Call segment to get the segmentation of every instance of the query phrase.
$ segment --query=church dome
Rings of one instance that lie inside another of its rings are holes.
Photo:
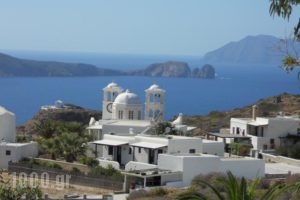
[[[117,96],[114,102],[114,104],[119,104],[132,105],[136,105],[141,104],[139,97],[134,93],[133,93],[128,90],[126,90],[126,91],[122,93]]]
[[[113,88],[120,87],[116,84],[118,83],[112,82],[108,84],[105,88],[105,89],[108,88]]]
[[[160,88],[157,84],[155,84],[151,85],[147,90],[146,88],[146,92],[152,91],[161,92],[166,92],[164,90]]]

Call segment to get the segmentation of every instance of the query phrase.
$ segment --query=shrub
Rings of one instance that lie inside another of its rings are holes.
[[[159,187],[152,189],[149,191],[150,195],[155,196],[163,196],[168,194],[168,190],[164,188],[160,187]]]
[[[90,167],[94,167],[99,165],[99,161],[96,159],[89,157],[88,157],[86,161],[86,164]]]
[[[81,174],[81,172],[77,167],[73,167],[71,171],[71,173],[76,174]]]
[[[62,166],[56,163],[50,162],[51,163],[47,163],[47,167],[55,169],[64,169],[61,167]]]

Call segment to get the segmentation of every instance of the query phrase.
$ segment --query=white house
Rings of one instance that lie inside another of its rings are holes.
[[[5,170],[8,166],[8,162],[17,162],[23,158],[26,157],[32,157],[37,156],[38,152],[37,143],[33,142],[27,143],[15,143],[16,134],[15,119],[15,115],[11,112],[8,111],[4,108],[0,106],[0,135],[1,139],[0,144],[0,168]]]
[[[122,136],[105,134],[102,140],[97,140],[90,143],[90,146],[93,147],[94,151],[97,152],[97,156],[101,163],[101,160],[117,162],[122,166],[125,166],[128,162],[132,161],[140,163],[152,164],[157,165],[158,155],[160,154],[167,153],[172,154],[177,153],[189,153],[193,154],[201,153],[217,155],[223,157],[224,153],[224,146],[222,142],[204,140],[196,137],[174,136],[169,135],[167,136],[137,135],[135,136]]]
[[[280,145],[280,138],[289,135],[296,135],[300,134],[300,119],[298,118],[280,116],[272,118],[256,117],[255,110],[255,105],[253,108],[253,114],[252,118],[231,118],[230,123],[230,134],[250,137],[252,142],[253,148],[255,150],[270,150],[274,149]]]
[[[240,177],[245,177],[251,179],[259,177],[263,177],[265,174],[265,165],[263,160],[251,158],[220,158],[219,156],[204,154],[160,154],[158,161],[158,168],[168,170],[174,171],[178,171],[182,173],[182,179],[178,186],[189,186],[191,182],[194,177],[200,174],[204,175],[213,172],[221,172],[225,173],[230,170],[235,176]]]

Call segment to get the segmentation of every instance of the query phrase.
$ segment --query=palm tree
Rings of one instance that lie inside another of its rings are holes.
[[[215,199],[224,200],[252,200],[256,199],[267,200],[273,200],[277,199],[280,195],[289,190],[294,188],[290,186],[287,186],[283,183],[277,183],[273,185],[259,198],[255,196],[258,186],[261,180],[257,178],[249,183],[243,176],[241,179],[236,178],[229,170],[227,173],[227,177],[219,179],[220,183],[223,185],[224,191],[222,192],[212,185],[207,181],[203,180],[198,180],[198,182],[211,189],[214,195],[215,195]],[[193,192],[182,194],[183,195],[178,195],[177,200],[181,200],[188,199],[187,196],[191,195],[191,199],[200,200],[205,200],[209,198],[200,192],[191,191]],[[300,182],[299,185],[300,187]]]

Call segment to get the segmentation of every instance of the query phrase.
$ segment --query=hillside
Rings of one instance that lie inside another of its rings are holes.
[[[282,40],[273,36],[263,35],[256,36],[249,36],[244,38],[239,41],[229,43],[219,48],[204,55],[203,59],[203,63],[209,63],[216,64],[214,63],[229,64],[253,64],[276,65],[280,65],[283,58],[285,54],[286,48]],[[299,52],[300,50],[300,44],[296,43],[292,44],[290,40],[290,45],[288,49],[290,53],[294,52],[292,49],[294,44],[295,49]]]
[[[35,125],[40,123],[40,122],[49,120],[65,122],[75,122],[83,125],[84,126],[88,124],[89,122],[91,117],[95,117],[95,119],[101,119],[102,116],[102,112],[94,110],[86,109],[85,109],[81,107],[68,104],[65,104],[67,107],[63,109],[58,109],[42,110],[38,111],[36,115],[30,120],[24,124],[20,126],[17,127],[17,131],[20,135],[20,133],[34,134],[35,126]]]
[[[98,68],[93,65],[77,63],[69,63],[49,61],[40,61],[21,59],[17,58],[4,54],[0,53],[0,77],[38,77],[65,76],[89,76],[112,75],[118,75],[122,74],[121,72],[114,70]]]
[[[0,53],[0,77],[61,77],[84,76],[121,76],[119,75],[128,76],[144,76],[167,77],[184,77],[207,78],[214,78],[215,72],[213,66],[202,68],[196,68],[195,74],[194,71],[192,72],[187,63],[178,61],[171,61],[163,63],[155,63],[143,69],[139,70],[130,71],[114,70],[102,68],[99,68],[93,65],[88,64],[76,63],[70,63],[50,61],[41,61],[22,59],[14,57],[4,54]]]
[[[257,105],[258,111],[258,116],[265,117],[274,117],[281,113],[287,116],[292,115],[300,115],[300,95],[295,95],[284,93],[277,96],[273,96],[268,98],[258,100],[252,104],[244,107],[226,111],[211,111],[208,115],[190,116],[184,116],[184,123],[189,125],[198,127],[198,130],[196,134],[201,134],[202,131],[217,131],[221,128],[228,128],[230,124],[230,117],[251,117],[252,105]],[[101,118],[101,112],[82,108],[74,106],[67,109],[63,109],[43,111],[39,111],[33,118],[23,125],[18,127],[18,132],[23,133],[25,132],[30,134],[33,133],[34,125],[44,120],[55,120],[65,122],[76,122],[81,123],[84,125],[88,124],[91,116],[94,116],[97,120]]]
[[[295,95],[284,93],[277,96],[274,96],[259,100],[250,105],[244,107],[226,111],[211,111],[208,115],[200,116],[184,116],[184,123],[190,125],[194,126],[199,127],[198,133],[201,133],[201,131],[210,131],[212,132],[217,131],[221,128],[228,128],[230,125],[230,117],[236,117],[247,118],[251,117],[252,111],[252,106],[257,105],[258,112],[257,117],[275,117],[281,114],[288,116],[295,115],[300,116],[300,95]]]

